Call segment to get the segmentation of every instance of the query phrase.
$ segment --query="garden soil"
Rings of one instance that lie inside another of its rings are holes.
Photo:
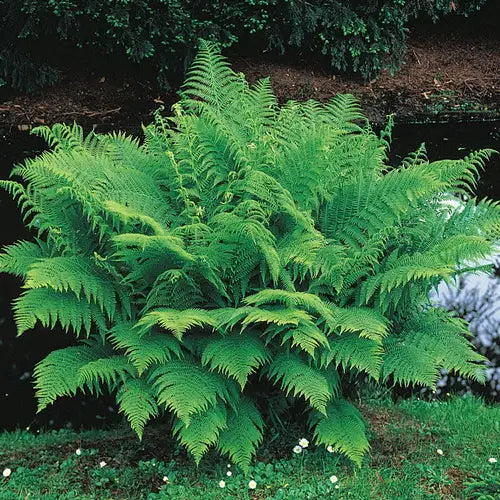
[[[324,102],[338,93],[352,93],[359,98],[366,113],[371,121],[382,122],[389,113],[395,113],[398,121],[413,121],[433,119],[479,119],[498,118],[500,90],[500,47],[497,37],[482,35],[444,34],[434,33],[427,35],[421,34],[410,38],[404,64],[396,76],[383,71],[376,80],[365,82],[358,78],[327,72],[310,62],[265,56],[238,58],[228,54],[236,70],[245,73],[250,81],[269,76],[279,101],[316,99]],[[64,73],[58,84],[34,96],[10,94],[4,90],[0,97],[0,127],[29,128],[36,125],[76,121],[85,125],[135,126],[152,121],[152,113],[160,106],[169,107],[176,99],[175,91],[159,92],[153,82],[141,80],[138,76],[120,77],[93,72],[77,71],[73,69]]]

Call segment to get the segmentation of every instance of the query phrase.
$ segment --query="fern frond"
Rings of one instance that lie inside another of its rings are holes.
[[[221,308],[210,311],[211,316],[213,317],[216,323],[216,329],[223,332],[232,330],[236,325],[254,311],[254,307],[241,307],[237,308]]]
[[[295,396],[299,396],[303,397],[308,401],[310,405],[321,413],[326,414],[326,408],[328,401],[338,393],[339,387],[339,379],[335,372],[329,372],[315,368],[309,365],[297,356],[278,355],[273,361],[268,369],[268,378],[275,383],[281,382],[281,387],[287,394],[291,393]]]
[[[361,129],[355,122],[366,122],[366,117],[362,114],[359,102],[352,94],[339,94],[329,101],[325,106],[325,108],[328,113],[328,119],[331,125],[347,132],[358,131]]]
[[[153,326],[157,325],[167,330],[171,331],[180,342],[185,332],[195,327],[201,327],[205,326],[216,327],[216,322],[208,310],[196,309],[188,309],[180,311],[172,309],[162,308],[149,312],[140,319],[137,324],[137,328],[142,332],[149,331]]]
[[[155,234],[159,236],[165,234],[165,228],[152,217],[144,213],[138,211],[124,204],[118,203],[114,201],[108,201],[104,203],[105,210],[117,216],[125,223],[132,221],[136,221],[153,230]]]
[[[204,369],[194,362],[187,360],[172,360],[156,368],[151,372],[149,380],[153,387],[158,403],[175,413],[178,418],[188,426],[193,415],[205,411],[210,407],[215,405],[220,401],[227,401],[229,397],[228,387],[224,379],[219,375]]]
[[[465,336],[469,334],[466,326],[456,318],[451,317],[442,310],[436,309],[423,313],[417,314],[403,325],[404,331],[401,336],[406,345],[413,347],[432,357],[434,363],[438,367],[455,372],[461,376],[483,383],[485,379],[484,364],[486,360],[483,356],[473,350],[472,344]]]
[[[217,448],[221,453],[229,455],[230,459],[240,467],[244,472],[248,471],[249,466],[258,446],[262,440],[263,436],[264,421],[259,411],[251,400],[242,396],[233,410],[232,408],[228,413],[226,428],[221,431],[219,437],[217,444]]]
[[[334,319],[335,328],[340,332],[359,332],[360,337],[365,337],[376,341],[380,343],[382,338],[388,334],[388,321],[378,310],[361,307],[340,307],[330,304],[330,309]]]
[[[61,293],[49,288],[39,288],[28,290],[14,300],[13,307],[18,336],[35,326],[38,320],[45,327],[53,328],[58,322],[66,332],[72,330],[78,337],[84,332],[89,335],[94,324],[102,333],[106,328],[106,319],[104,315],[96,304],[77,299],[73,293]]]
[[[137,375],[137,371],[125,356],[116,355],[116,356],[105,357],[93,360],[83,365],[78,368],[79,386],[88,388],[92,394],[100,395],[103,386],[107,387],[109,392],[113,391],[119,381],[124,382],[129,376],[133,377]]]
[[[497,152],[491,149],[483,149],[472,153],[460,160],[440,160],[429,164],[426,168],[435,174],[439,180],[446,183],[450,188],[454,189],[458,192],[466,193],[474,188],[477,184],[476,180],[479,176],[480,170],[483,170],[486,162],[491,156]]]
[[[82,127],[75,122],[71,125],[65,124],[55,124],[51,127],[45,125],[36,127],[31,130],[31,134],[36,135],[44,139],[50,147],[56,151],[70,151],[75,149],[82,148],[84,139]]]
[[[319,414],[312,414],[310,420],[311,426],[314,426],[314,436],[316,444],[326,446],[330,446],[344,454],[353,461],[356,465],[360,466],[364,455],[369,448],[369,444],[366,437],[364,420],[359,412],[353,405],[342,399],[336,399],[328,404],[325,415]]]
[[[25,284],[27,288],[36,289],[48,287],[58,292],[65,292],[72,291],[79,300],[82,295],[89,301],[98,304],[101,310],[106,312],[111,319],[115,314],[117,303],[116,292],[111,280],[88,259],[80,256],[62,256],[39,259],[31,265],[27,273]]]
[[[312,317],[306,312],[302,310],[293,308],[260,309],[255,307],[248,311],[246,316],[242,321],[242,327],[246,328],[248,325],[262,323],[275,324],[279,326],[288,325],[298,326],[300,322],[304,321],[305,322],[310,321]]]
[[[270,354],[262,342],[257,336],[247,333],[236,334],[238,333],[217,338],[209,339],[202,353],[201,362],[203,366],[209,366],[212,371],[216,370],[228,376],[235,378],[240,385],[242,390],[246,384],[249,376],[253,373],[261,366],[267,363],[270,358]]]
[[[80,346],[70,347],[53,351],[37,364],[34,371],[35,386],[38,403],[38,412],[40,412],[59,397],[66,396],[74,396],[77,390],[82,388],[82,382],[78,372],[79,368],[97,359],[106,354],[106,350],[96,345],[91,346],[85,345]]]
[[[212,446],[218,441],[221,431],[227,428],[227,412],[224,404],[220,404],[211,407],[204,412],[195,414],[191,419],[188,425],[180,419],[176,420],[173,427],[173,433],[179,438],[181,442],[194,457],[196,464],[199,464],[202,457],[207,451]]]
[[[328,305],[323,302],[319,296],[310,293],[302,292],[292,292],[284,290],[272,289],[266,289],[245,298],[244,302],[249,305],[259,306],[276,303],[281,303],[289,308],[300,307],[311,313],[319,315],[329,322],[334,320]]]
[[[120,323],[111,330],[110,339],[113,345],[119,349],[125,349],[125,353],[129,360],[135,366],[140,376],[150,366],[154,364],[164,364],[174,358],[179,358],[183,357],[180,343],[174,338],[169,335],[162,333],[150,332],[140,335],[138,331],[133,323]]]
[[[48,256],[49,251],[46,245],[39,241],[35,243],[26,241],[18,241],[17,243],[4,247],[3,252],[0,256],[0,271],[9,273],[21,277],[26,277],[28,270],[38,259],[42,259]]]
[[[119,411],[124,414],[129,422],[131,427],[137,434],[140,440],[142,437],[144,428],[150,419],[158,416],[158,408],[149,384],[145,380],[138,378],[130,378],[125,380],[119,389],[116,396],[116,400],[119,407]]]
[[[116,255],[123,258],[127,249],[132,248],[138,248],[141,252],[152,251],[160,252],[169,257],[169,261],[174,265],[189,263],[194,261],[193,256],[185,250],[183,243],[181,239],[170,235],[163,234],[154,236],[137,233],[123,233],[113,237],[113,241],[119,250]]]
[[[405,338],[396,335],[387,337],[384,341],[384,349],[385,353],[381,373],[382,379],[387,380],[390,376],[397,383],[407,386],[416,383],[432,388],[434,388],[439,376],[439,366],[430,353],[421,350],[417,345],[408,343]]]
[[[182,89],[182,95],[185,96],[184,101],[197,110],[200,101],[209,105],[201,109],[207,108],[217,113],[221,113],[235,97],[241,88],[239,84],[241,81],[231,69],[227,61],[220,53],[216,45],[213,43],[203,41],[200,45],[200,48],[188,74],[187,78]],[[199,101],[194,100],[196,97]]]
[[[290,341],[292,347],[298,346],[310,356],[314,359],[316,349],[322,347],[327,349],[329,348],[328,339],[323,331],[311,322],[302,322],[295,328],[286,329],[282,339],[282,345],[289,341]],[[281,333],[279,327],[273,329],[273,338]]]
[[[377,380],[379,379],[380,370],[382,365],[382,358],[383,350],[379,342],[369,338],[365,338],[353,333],[343,333],[343,334],[329,338],[329,351],[322,351],[321,360],[321,366],[327,366],[334,361],[336,367],[341,366],[346,372],[348,368],[353,368],[357,370],[364,371]]]

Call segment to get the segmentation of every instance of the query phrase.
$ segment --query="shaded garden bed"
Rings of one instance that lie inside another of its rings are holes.
[[[230,54],[236,69],[245,73],[251,81],[270,75],[276,95],[281,102],[291,99],[302,100],[313,98],[324,101],[339,93],[352,93],[359,97],[370,121],[382,122],[387,114],[395,113],[400,121],[409,121],[435,119],[490,119],[498,115],[500,53],[497,40],[487,36],[446,33],[434,33],[429,35],[416,35],[411,39],[402,70],[393,76],[384,71],[376,81],[364,82],[358,78],[332,74],[320,69],[313,61],[275,59],[258,54],[250,58],[237,58]],[[88,71],[79,67],[68,69],[59,84],[34,96],[10,94],[0,90],[0,126],[24,126],[76,121],[83,124],[113,124],[134,126],[151,121],[152,114],[161,104],[168,108],[176,99],[176,92],[159,92],[152,81],[144,81],[143,76]]]

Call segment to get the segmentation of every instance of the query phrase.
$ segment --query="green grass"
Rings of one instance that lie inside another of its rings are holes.
[[[272,433],[262,445],[258,459],[247,475],[210,455],[197,468],[181,449],[167,437],[167,429],[159,425],[148,428],[141,443],[126,427],[109,430],[77,432],[65,430],[34,434],[24,431],[0,434],[0,471],[10,467],[11,476],[0,480],[0,499],[135,499],[294,499],[429,499],[476,498],[487,500],[500,498],[500,465],[487,461],[491,456],[500,459],[500,406],[486,406],[475,398],[455,399],[445,402],[405,401],[397,405],[384,401],[375,401],[361,408],[368,419],[372,446],[370,455],[359,470],[337,455],[311,445],[301,454],[293,454],[292,449],[306,431],[298,426],[286,432]],[[249,480],[256,480],[256,490],[248,489]],[[339,478],[335,486],[329,479],[332,474]],[[225,488],[219,488],[219,480],[225,480]],[[82,451],[81,456],[74,453],[79,447]],[[107,463],[100,468],[101,460]]]

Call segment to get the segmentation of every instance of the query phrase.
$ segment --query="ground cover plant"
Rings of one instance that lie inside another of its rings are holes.
[[[481,262],[495,251],[500,229],[500,208],[496,202],[475,200],[471,194],[477,175],[492,151],[482,150],[461,160],[428,161],[423,148],[407,157],[397,169],[385,164],[390,125],[378,136],[374,134],[351,96],[341,95],[324,105],[311,101],[277,106],[268,80],[249,86],[241,74],[235,74],[214,46],[204,43],[169,119],[157,115],[155,123],[144,128],[144,143],[119,133],[83,136],[80,126],[57,125],[35,129],[53,149],[13,169],[15,179],[1,183],[18,201],[35,241],[21,241],[5,248],[0,260],[1,270],[21,276],[25,290],[13,304],[19,335],[40,324],[76,334],[77,345],[50,353],[34,370],[39,411],[58,398],[82,391],[114,393],[118,405],[140,438],[149,419],[165,415],[172,419],[172,432],[198,463],[211,446],[247,471],[268,425],[277,425],[293,412],[305,415],[315,444],[342,453],[359,465],[369,446],[361,413],[347,398],[360,372],[380,383],[420,384],[434,387],[442,368],[476,380],[484,380],[483,357],[473,351],[465,322],[432,305],[428,293],[442,281],[467,272],[488,270]]]
[[[292,452],[299,438],[309,434],[304,426],[292,425],[275,440],[267,440],[260,450],[256,461],[246,475],[234,465],[212,454],[197,467],[187,459],[185,452],[167,437],[165,426],[158,422],[148,428],[139,448],[135,436],[126,427],[78,432],[67,429],[37,433],[31,430],[0,434],[0,471],[9,470],[10,476],[0,478],[0,499],[36,498],[133,499],[240,499],[245,498],[275,500],[286,499],[345,499],[368,500],[375,498],[412,500],[427,499],[494,499],[500,489],[500,471],[497,454],[500,447],[499,408],[487,406],[480,400],[468,397],[432,402],[408,400],[395,405],[389,400],[368,398],[363,406],[368,415],[369,431],[374,438],[369,463],[360,470],[356,470],[340,456],[310,444],[299,453]],[[255,481],[255,489],[248,488],[251,481]]]

